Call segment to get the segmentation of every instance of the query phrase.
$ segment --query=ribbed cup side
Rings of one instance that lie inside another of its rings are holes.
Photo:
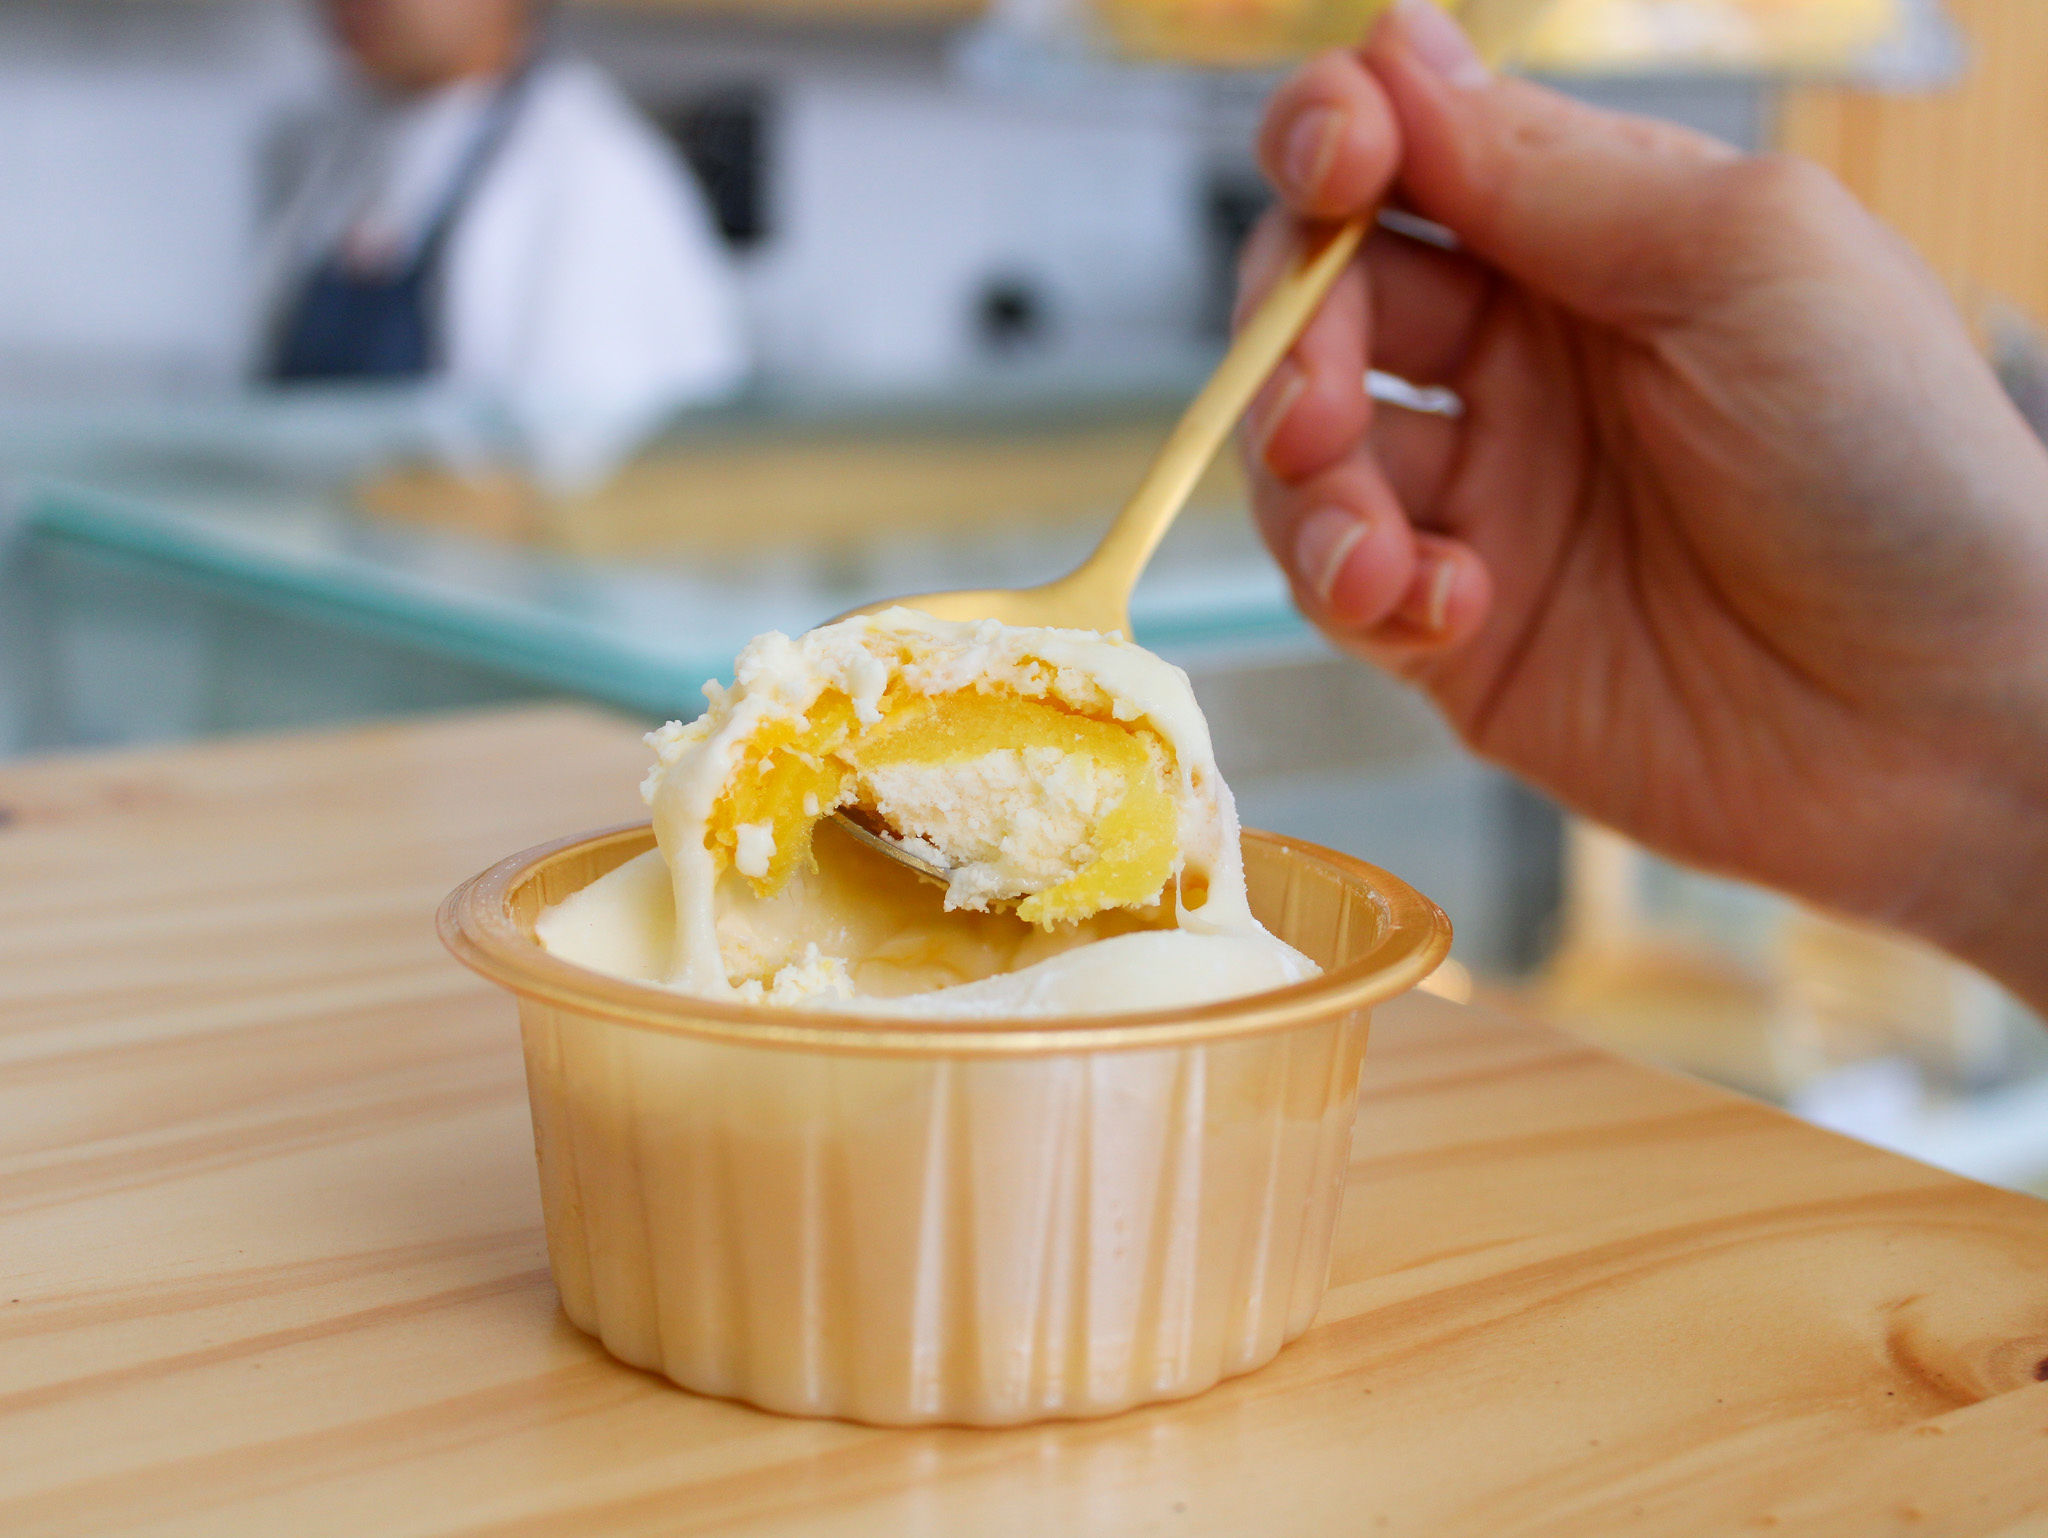
[[[1189,1394],[1262,1364],[1310,1324],[1324,1289],[1369,1022],[1361,1009],[1245,1038],[1153,1049],[1041,1055],[912,1058],[808,1053],[649,1030],[522,994],[522,1024],[551,1260],[566,1314],[618,1356],[689,1388],[786,1412],[879,1422],[996,1424],[1099,1413]],[[1272,854],[1250,865],[1253,903],[1274,931],[1327,967],[1361,954],[1379,928],[1370,893],[1306,864]]]
[[[1261,1364],[1307,1325],[1322,1290],[1367,1024],[1356,1014],[1264,1038],[1153,1051],[966,1061],[812,1057],[636,1031],[528,999],[523,1024],[551,1256],[567,1315],[623,1359],[692,1388],[784,1411],[894,1423],[945,1421],[997,1424],[1057,1415],[1090,1415],[1184,1394]]]

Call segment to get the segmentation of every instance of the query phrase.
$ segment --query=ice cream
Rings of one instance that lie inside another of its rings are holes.
[[[1240,832],[1185,676],[1122,640],[1075,632],[944,624],[900,611],[751,645],[701,721],[659,730],[647,790],[656,825],[561,841],[496,864],[450,897],[441,924],[456,955],[517,993],[550,1259],[566,1316],[618,1357],[686,1387],[780,1411],[893,1424],[1010,1424],[1178,1398],[1260,1365],[1311,1324],[1326,1280],[1372,1007],[1426,973],[1449,943],[1440,913],[1383,872],[1289,841]],[[883,816],[952,872],[943,884],[924,879],[829,816],[843,802]],[[1203,1012],[1177,1007],[1256,994]]]
[[[1092,632],[939,621],[900,607],[789,637],[770,632],[742,651],[731,689],[708,684],[709,711],[651,734],[657,761],[644,786],[659,845],[543,913],[535,932],[550,952],[592,968],[712,997],[912,1015],[997,1017],[1138,1010],[1204,1002],[1287,985],[1315,975],[1315,965],[1260,927],[1247,905],[1236,815],[1186,675],[1139,646]],[[850,804],[869,808],[908,843],[951,872],[945,890],[844,836],[826,818]]]

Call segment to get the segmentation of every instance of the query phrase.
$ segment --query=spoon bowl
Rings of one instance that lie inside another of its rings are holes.
[[[940,619],[963,621],[993,619],[1009,625],[1075,628],[1130,635],[1129,599],[1152,554],[1259,389],[1286,355],[1357,250],[1370,220],[1364,215],[1324,229],[1299,256],[1241,328],[1220,364],[1179,420],[1141,482],[1095,551],[1073,573],[1030,588],[959,590],[888,599],[850,610],[839,620],[903,605]]]
[[[834,819],[841,831],[863,846],[881,853],[907,867],[923,879],[945,887],[950,885],[951,869],[927,858],[917,850],[907,846],[894,835],[876,812],[869,808],[850,806],[835,812]]]

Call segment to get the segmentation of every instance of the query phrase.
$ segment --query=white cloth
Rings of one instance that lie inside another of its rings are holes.
[[[680,406],[726,396],[744,379],[748,358],[735,282],[700,192],[671,149],[602,72],[582,59],[552,58],[538,64],[512,126],[462,210],[445,252],[439,330],[444,388],[494,407],[509,420],[537,473],[559,486],[584,484],[602,477],[651,429]],[[498,83],[473,79],[406,102],[354,90],[303,130],[309,147],[269,233],[259,292],[264,335],[271,334],[312,268],[337,250],[399,266],[416,250],[475,141]]]

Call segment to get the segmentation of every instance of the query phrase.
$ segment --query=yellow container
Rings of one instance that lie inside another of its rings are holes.
[[[1273,67],[1326,49],[1357,44],[1366,37],[1387,0],[1093,0],[1092,11],[1112,45],[1120,52],[1136,57],[1219,67]]]
[[[1449,949],[1449,923],[1430,901],[1376,868],[1303,843],[1248,832],[1244,848],[1252,906],[1269,929],[1325,967],[1323,976],[1284,990],[1181,1011],[999,1022],[910,1021],[721,1003],[594,973],[547,954],[532,937],[537,913],[652,845],[642,825],[561,841],[511,857],[457,889],[440,910],[441,934],[458,959],[517,994],[551,1262],[565,1313],[618,1357],[693,1390],[784,1412],[893,1424],[1005,1424],[1104,1413],[1189,1394],[1262,1365],[1309,1325],[1324,1290],[1371,1007],[1425,977]]]

